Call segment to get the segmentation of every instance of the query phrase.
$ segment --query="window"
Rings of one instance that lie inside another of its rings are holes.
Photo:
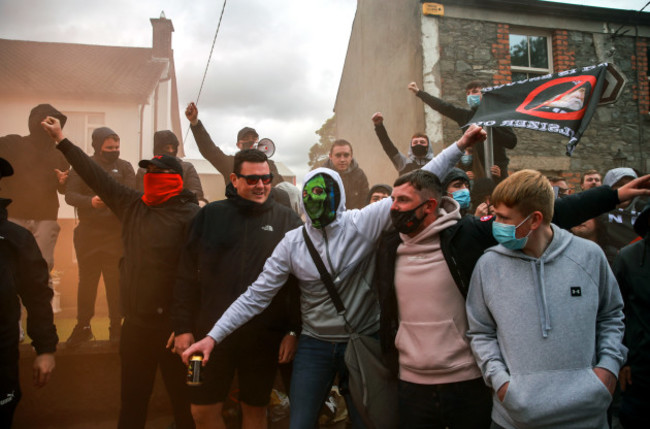
[[[512,81],[516,81],[526,79],[532,76],[552,73],[552,57],[551,38],[549,34],[532,30],[511,30],[509,38],[509,44],[511,59],[511,67]]]
[[[67,121],[64,130],[64,135],[81,148],[88,154],[92,155],[95,151],[92,147],[92,132],[97,128],[104,126],[105,122],[105,114],[102,112],[63,112],[67,117]]]

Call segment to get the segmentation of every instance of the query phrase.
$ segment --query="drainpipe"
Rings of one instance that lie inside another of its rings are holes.
[[[139,105],[140,112],[139,115],[139,160],[140,160],[144,159],[143,154],[143,115],[145,103]]]

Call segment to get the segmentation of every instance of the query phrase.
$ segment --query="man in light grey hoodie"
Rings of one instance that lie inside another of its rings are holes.
[[[182,354],[185,362],[195,352],[201,352],[206,363],[214,346],[265,308],[292,273],[298,278],[301,295],[302,330],[294,363],[291,387],[291,428],[312,428],[317,425],[318,413],[338,372],[344,379],[347,373],[343,358],[350,334],[342,315],[337,312],[307,247],[302,227],[287,232],[266,262],[260,275],[223,314],[205,338],[195,343]],[[385,199],[358,210],[347,210],[345,186],[339,174],[331,169],[320,168],[310,172],[304,179],[303,196],[303,208],[307,216],[305,230],[334,281],[334,286],[343,304],[347,321],[357,333],[372,335],[379,330],[379,307],[371,285],[376,244],[381,234],[391,227],[391,199]],[[485,139],[486,133],[478,127],[471,126],[459,141],[444,150],[421,169],[443,177],[462,155],[465,148]],[[353,428],[364,427],[361,417],[345,394]]]
[[[603,253],[595,243],[573,236],[551,224],[554,197],[552,187],[541,173],[531,170],[523,170],[509,177],[496,188],[492,196],[496,217],[493,227],[493,235],[500,244],[489,249],[479,260],[472,276],[467,301],[467,311],[471,346],[486,382],[493,390],[492,428],[607,428],[607,408],[611,401],[619,369],[626,357],[627,349],[622,344],[624,326],[620,291]]]

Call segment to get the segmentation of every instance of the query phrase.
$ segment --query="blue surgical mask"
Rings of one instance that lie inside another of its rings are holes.
[[[492,233],[496,241],[505,247],[511,250],[520,250],[524,248],[526,244],[531,231],[524,237],[520,238],[516,238],[516,230],[525,222],[529,219],[532,214],[531,213],[519,224],[515,226],[494,221],[492,225]]]
[[[470,204],[470,191],[467,189],[462,189],[452,193],[452,196],[454,200],[458,202],[461,208],[461,209],[465,209],[469,208]]]
[[[464,165],[468,166],[472,164],[473,158],[473,156],[471,155],[462,155],[461,158],[461,164]]]
[[[474,95],[467,95],[467,104],[471,107],[469,108],[474,108],[479,106],[481,102],[481,95],[477,95],[473,94]]]

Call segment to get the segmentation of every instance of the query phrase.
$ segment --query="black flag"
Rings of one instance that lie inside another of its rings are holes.
[[[592,117],[606,87],[607,62],[599,65],[577,68],[553,74],[545,75],[484,89],[481,105],[469,123],[485,126],[525,128],[538,131],[556,133],[569,137],[569,141],[566,147],[566,154],[570,156]]]

